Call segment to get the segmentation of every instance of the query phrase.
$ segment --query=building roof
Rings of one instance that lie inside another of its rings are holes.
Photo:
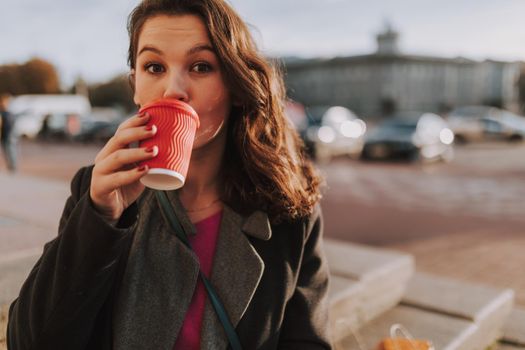
[[[379,54],[375,53],[373,54],[341,57],[325,58],[306,58],[302,59],[296,58],[291,59],[285,58],[282,60],[288,69],[292,69],[311,68],[316,66],[335,65],[345,65],[349,63],[381,63],[404,62],[437,63],[470,64],[478,63],[480,62],[462,57],[448,58],[432,56],[396,54],[397,55],[387,54]]]

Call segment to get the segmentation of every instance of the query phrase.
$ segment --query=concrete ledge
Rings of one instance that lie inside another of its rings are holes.
[[[514,308],[511,313],[508,319],[503,328],[503,342],[510,343],[520,347],[525,348],[525,309],[519,308]]]
[[[400,268],[410,267],[413,273],[414,261],[410,255],[387,249],[375,248],[368,246],[331,239],[324,239],[324,246],[327,256],[331,274],[357,280],[375,279],[379,276],[387,276],[389,272],[396,271]]]
[[[359,296],[363,294],[362,290],[363,286],[355,281],[337,276],[331,276],[329,293],[332,328],[334,334],[339,334],[338,329],[343,325],[351,324],[353,328],[354,326],[362,324],[362,316],[360,312],[361,305]]]
[[[407,284],[414,270],[414,263],[411,256],[389,250],[376,248],[333,240],[326,239],[324,243],[326,253],[331,274],[331,284],[329,293],[331,305],[331,316],[330,320],[334,337],[337,341],[347,335],[346,328],[357,329],[364,324],[398,304],[401,299]]]
[[[513,291],[508,289],[498,289],[430,275],[418,272],[410,281],[405,295],[402,300],[402,304],[433,313],[445,315],[472,322],[476,326],[476,330],[467,340],[464,345],[466,349],[484,349],[497,341],[502,334],[503,327],[512,309],[514,296]]]

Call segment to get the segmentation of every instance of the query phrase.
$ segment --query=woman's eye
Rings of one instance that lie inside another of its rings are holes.
[[[199,62],[199,63],[194,64],[191,69],[191,71],[198,73],[204,73],[212,71],[213,69],[211,65],[207,63],[203,62]]]
[[[155,63],[149,63],[144,66],[145,70],[149,72],[150,73],[156,74],[161,73],[164,71],[164,67],[162,65]]]

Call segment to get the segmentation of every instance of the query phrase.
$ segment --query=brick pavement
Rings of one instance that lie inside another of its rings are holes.
[[[458,174],[449,168],[444,170],[448,165],[430,170],[424,167],[408,166],[397,166],[390,164],[376,164],[356,163],[349,166],[347,162],[333,162],[321,168],[327,176],[328,186],[339,190],[330,192],[330,200],[335,202],[346,203],[350,197],[364,205],[373,206],[383,202],[405,211],[426,211],[441,215],[452,217],[459,213],[463,216],[476,216],[482,218],[496,218],[501,221],[522,221],[524,209],[523,202],[525,195],[525,171],[507,174],[494,175],[487,172],[477,172]]]
[[[430,238],[397,245],[388,246],[412,254],[415,258],[417,269],[423,271],[456,279],[478,283],[503,288],[512,288],[515,292],[515,305],[525,306],[525,231],[521,233],[500,231],[497,235],[492,231],[478,230],[459,234]]]

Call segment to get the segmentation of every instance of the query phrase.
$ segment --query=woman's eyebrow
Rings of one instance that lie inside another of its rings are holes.
[[[209,51],[214,54],[216,54],[215,50],[208,44],[198,44],[187,51],[186,54],[188,56],[195,54],[202,51]],[[161,50],[153,46],[146,45],[139,51],[138,55],[142,54],[144,52],[148,52],[146,51],[152,52],[161,56],[165,53]]]
[[[214,54],[216,53],[214,49],[208,44],[198,44],[187,51],[186,55],[188,56],[203,51],[209,51]]]
[[[138,56],[142,53],[148,51],[152,52],[161,56],[162,56],[164,55],[163,51],[155,47],[151,46],[144,46],[139,52],[137,56]]]

